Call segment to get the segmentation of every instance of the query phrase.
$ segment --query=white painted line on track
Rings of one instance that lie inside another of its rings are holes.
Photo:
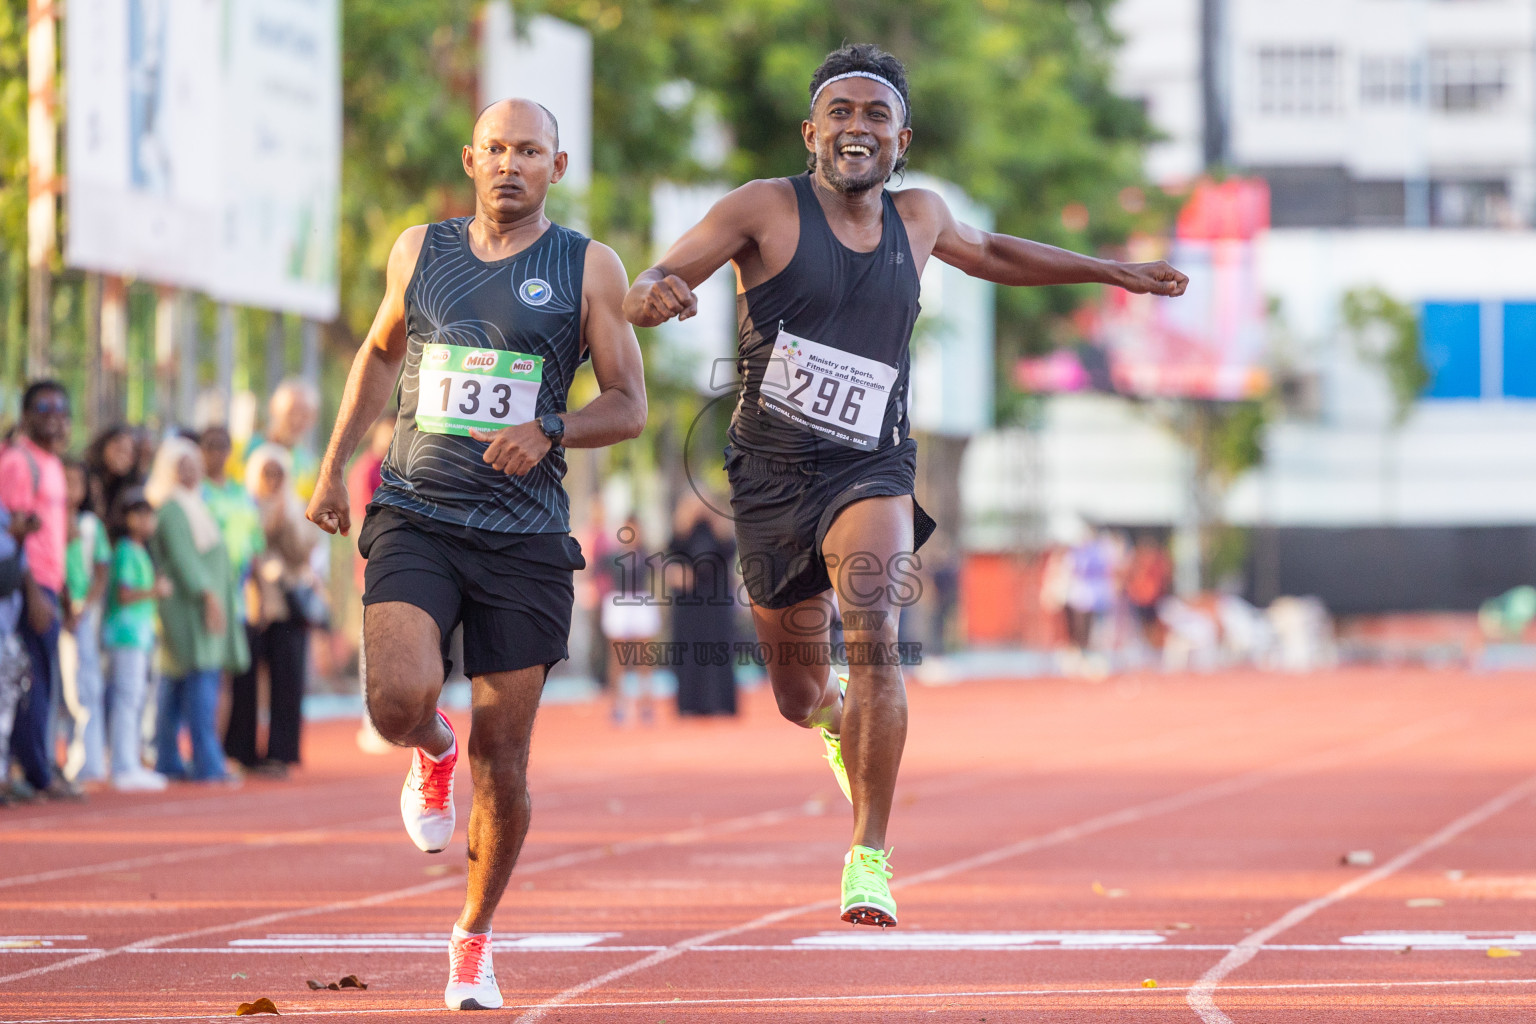
[[[1405,746],[1451,728],[1453,723],[1442,719],[1417,723],[1351,748],[1318,752],[1281,765],[1252,771],[1169,796],[1128,807],[894,881],[892,889],[927,883],[1111,829],[1263,786],[1268,783]],[[840,906],[840,899],[828,899],[771,912],[747,922],[687,938],[628,965],[614,969],[570,987],[518,1017],[515,1024],[536,1024],[550,1011],[611,982],[664,963],[688,951],[811,912]]]
[[[566,1003],[563,1007],[574,1010],[594,1010],[655,1007],[754,1006],[807,1003],[959,999],[997,999],[1065,996],[1131,996],[1153,1000],[1163,994],[1189,992],[1190,986],[1167,985],[1154,989],[1124,986],[1116,988],[1054,988],[928,992],[866,993],[861,994],[709,998]],[[1459,988],[1485,986],[1536,986],[1536,978],[1488,978],[1484,979],[1453,979],[1340,982],[1253,983],[1225,986],[1224,990],[1256,992],[1277,991],[1320,991],[1354,989]],[[7,1019],[0,1024],[118,1024],[141,1021],[180,1021],[229,1020],[229,1012],[219,1014]],[[352,1017],[401,1014],[438,1016],[445,1012],[439,1004],[422,1007],[329,1009],[283,1009],[282,1016],[295,1018]],[[533,1009],[539,1004],[512,1004],[503,1008],[509,1010]]]
[[[382,905],[466,884],[462,875],[449,875],[432,881],[369,896],[284,910],[251,918],[143,939],[113,948],[86,953],[64,960],[0,976],[1,985],[95,962],[121,954],[138,952],[224,931],[255,928],[286,920]],[[733,833],[777,824],[804,815],[804,804],[789,808],[782,808],[644,838],[599,846],[554,856],[518,867],[519,874],[527,875],[604,859],[623,854],[657,847],[681,845],[716,835]]]
[[[376,817],[339,825],[318,826],[309,829],[271,834],[246,841],[208,846],[197,846],[108,862],[64,868],[30,874],[0,878],[0,889],[44,883],[108,872],[123,871],[207,859],[228,854],[300,843],[309,844],[336,833],[382,826],[399,821],[398,815]]]
[[[1089,945],[1117,947],[1164,944],[1167,936],[1155,931],[1050,931],[1028,932],[932,932],[913,930],[892,932],[844,930],[822,932],[816,935],[792,940],[791,946],[800,948],[875,949],[911,950],[916,949],[977,949],[1047,945],[1057,948]]]
[[[1411,946],[1417,949],[1471,949],[1484,950],[1491,946],[1510,948],[1536,948],[1536,932],[1437,932],[1415,931],[1378,931],[1340,937],[1340,943],[1350,947],[1391,946],[1399,947]]]
[[[718,944],[689,948],[689,954],[740,953],[808,953],[832,949],[843,953],[858,952],[1002,953],[1139,952],[1224,952],[1237,948],[1236,943],[1185,944],[1090,944],[1055,945],[1043,944],[978,946],[974,945],[935,946],[892,944],[884,947],[857,946],[773,944],[759,945]],[[383,946],[203,947],[177,947],[159,946],[124,951],[136,955],[165,954],[214,955],[386,954],[404,952],[446,952],[446,941],[431,945],[411,946],[395,945]],[[661,944],[639,945],[618,944],[570,947],[548,946],[501,946],[498,941],[493,947],[497,953],[564,953],[655,952],[670,948]],[[1268,944],[1263,949],[1268,952],[1399,953],[1403,945],[1325,944]],[[1413,947],[1424,952],[1474,952],[1483,956],[1487,945],[1463,946],[1424,946]],[[100,951],[92,948],[0,950],[0,952],[65,954]]]
[[[1215,990],[1225,977],[1254,958],[1269,939],[1317,913],[1394,874],[1423,856],[1504,811],[1536,789],[1536,775],[1514,786],[1452,822],[1378,867],[1349,881],[1324,895],[1297,906],[1275,921],[1243,938],[1237,946],[1206,972],[1188,992],[1186,1000],[1204,1024],[1233,1024],[1232,1019],[1217,1007],[1214,1000]]]

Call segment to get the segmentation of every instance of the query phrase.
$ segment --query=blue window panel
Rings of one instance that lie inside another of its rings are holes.
[[[1503,393],[1508,398],[1536,399],[1536,302],[1505,303],[1503,310],[1503,368],[1504,372]]]
[[[1442,303],[1426,302],[1423,307],[1421,322],[1422,353],[1432,378],[1424,396],[1433,399],[1464,399],[1481,397],[1480,307],[1479,303]]]

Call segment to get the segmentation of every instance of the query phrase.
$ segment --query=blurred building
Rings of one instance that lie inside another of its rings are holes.
[[[1522,0],[1119,0],[1112,15],[1124,41],[1115,75],[1121,93],[1139,99],[1164,138],[1147,153],[1147,174],[1164,186],[1181,187],[1210,169],[1262,177],[1270,184],[1270,230],[1257,240],[1260,283],[1270,303],[1269,358],[1283,380],[1284,414],[1267,429],[1265,465],[1237,482],[1226,497],[1229,520],[1256,527],[1248,589],[1260,601],[1281,593],[1320,593],[1337,611],[1475,607],[1476,601],[1536,577],[1536,4]],[[973,545],[995,547],[1073,515],[1125,525],[1177,525],[1190,517],[1186,455],[1143,406],[1110,396],[1082,394],[1050,398],[1037,431],[1016,430],[973,444],[965,478]],[[1432,382],[1401,422],[1379,361],[1379,338],[1346,331],[1340,309],[1346,292],[1377,288],[1414,310]]]

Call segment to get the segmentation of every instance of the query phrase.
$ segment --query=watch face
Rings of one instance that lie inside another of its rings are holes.
[[[564,428],[563,420],[556,414],[547,414],[540,418],[540,427],[547,437],[556,440],[563,436]]]

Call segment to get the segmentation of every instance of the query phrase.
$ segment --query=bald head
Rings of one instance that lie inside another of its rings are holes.
[[[558,123],[553,113],[541,104],[524,98],[510,98],[491,102],[481,109],[477,116],[472,132],[472,141],[478,134],[482,121],[489,116],[501,116],[536,113],[541,117],[550,136],[552,144],[552,152],[559,152],[559,133]]]

